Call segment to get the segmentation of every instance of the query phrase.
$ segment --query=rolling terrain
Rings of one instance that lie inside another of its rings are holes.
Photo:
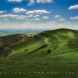
[[[69,29],[58,29],[56,30],[45,31],[38,34],[29,36],[25,34],[16,34],[0,37],[0,72],[9,72],[7,73],[13,72],[10,76],[11,78],[17,77],[15,76],[19,74],[14,75],[15,72],[20,72],[20,76],[16,78],[26,78],[24,77],[31,78],[64,78],[64,77],[65,72],[71,72],[74,74],[68,74],[68,78],[72,78],[76,76],[78,77],[77,73],[75,74],[74,72],[78,72],[78,31]],[[1,75],[2,78],[9,78],[5,76],[7,75]],[[67,73],[65,76],[66,76],[65,78],[67,78]],[[13,77],[12,76],[13,74]]]

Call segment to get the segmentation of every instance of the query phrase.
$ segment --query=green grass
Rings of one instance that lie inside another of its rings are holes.
[[[30,42],[31,43],[22,43],[18,45],[12,46],[14,47],[8,47],[10,48],[12,52],[6,57],[0,57],[0,78],[77,78],[78,76],[78,50],[77,39],[78,39],[76,35],[74,34],[77,34],[73,31],[58,30],[56,31],[48,31],[44,33],[39,34],[37,39],[35,36]],[[74,44],[75,46],[75,47],[73,46]]]

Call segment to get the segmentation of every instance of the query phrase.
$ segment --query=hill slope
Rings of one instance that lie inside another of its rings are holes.
[[[58,72],[59,72],[59,77],[56,73],[55,75],[56,77],[54,78],[64,78],[63,76],[64,72],[76,72],[78,71],[77,66],[78,68],[78,43],[77,45],[78,41],[78,31],[66,29],[57,29],[59,30],[47,31],[40,33],[37,35],[30,37],[27,36],[22,34],[3,37],[0,38],[0,40],[4,40],[2,41],[0,41],[3,45],[0,46],[1,48],[0,50],[4,50],[3,51],[0,57],[1,57],[0,60],[0,68],[2,72],[24,72],[26,73],[26,77],[29,78],[30,78],[31,75],[33,77],[31,78],[38,77],[36,78],[41,78],[42,73],[41,75],[37,74],[37,72],[44,72],[47,73],[48,71],[50,76],[52,71],[53,73]],[[48,74],[43,74],[43,77],[48,78]],[[16,77],[19,78],[21,78],[21,74],[20,77]],[[74,78],[72,77],[68,76],[70,77],[68,78]],[[15,75],[13,74],[13,76],[17,76]],[[8,39],[9,41],[7,44]],[[36,74],[34,73],[35,71],[36,73]]]
[[[46,31],[32,37],[28,37],[28,36],[22,34],[18,34],[2,37],[0,37],[0,47],[1,45],[0,50],[3,51],[3,55],[7,54],[8,55],[12,55],[16,54],[15,55],[20,53],[31,54],[39,54],[43,55],[46,54],[46,55],[50,53],[50,54],[54,55],[64,53],[68,51],[77,50],[78,46],[77,41],[78,43],[78,32],[73,30],[65,29],[59,29],[51,31]]]

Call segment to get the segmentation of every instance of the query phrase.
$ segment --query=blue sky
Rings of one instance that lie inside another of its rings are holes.
[[[50,29],[62,27],[62,28],[64,27],[68,27],[76,29],[78,29],[78,0],[0,0],[0,29],[38,29],[38,28],[42,29],[46,28],[44,29]]]

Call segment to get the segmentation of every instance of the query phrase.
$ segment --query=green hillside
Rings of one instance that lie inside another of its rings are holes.
[[[74,30],[66,29],[58,29],[56,30],[46,31],[35,35],[30,37],[24,34],[18,34],[12,35],[1,37],[0,38],[0,72],[8,72],[8,73],[12,72],[9,76],[11,77],[10,78],[39,78],[73,78],[73,77],[78,74],[73,72],[78,72],[78,31]],[[10,77],[8,77],[6,77],[6,73],[3,77],[3,75],[1,75],[2,78],[8,78]],[[64,77],[64,75],[67,71],[66,77]],[[74,73],[70,75],[69,72],[70,72]],[[17,74],[14,73],[16,72]],[[68,73],[68,77],[67,76]]]
[[[41,55],[39,56],[44,55],[45,57],[45,53],[47,56],[48,52],[51,56],[57,55],[68,52],[69,51],[77,50],[78,46],[77,45],[77,39],[78,41],[77,36],[78,32],[73,30],[63,29],[58,29],[60,30],[56,30],[43,32],[39,34],[32,37],[27,37],[26,35],[20,34],[10,36],[10,37],[11,38],[7,37],[7,41],[9,38],[9,42],[7,43],[8,47],[11,51],[10,50],[10,54],[8,54],[9,56],[16,55],[17,55],[21,53],[23,54],[23,52],[25,56],[25,54],[27,55],[31,54],[33,55],[37,54],[35,55]],[[16,41],[14,42],[13,43],[14,44],[9,44],[12,43],[12,40],[14,41],[15,38]],[[4,44],[5,46],[6,41]],[[7,46],[3,47],[6,48],[6,47]],[[5,42],[5,39],[4,40]]]

